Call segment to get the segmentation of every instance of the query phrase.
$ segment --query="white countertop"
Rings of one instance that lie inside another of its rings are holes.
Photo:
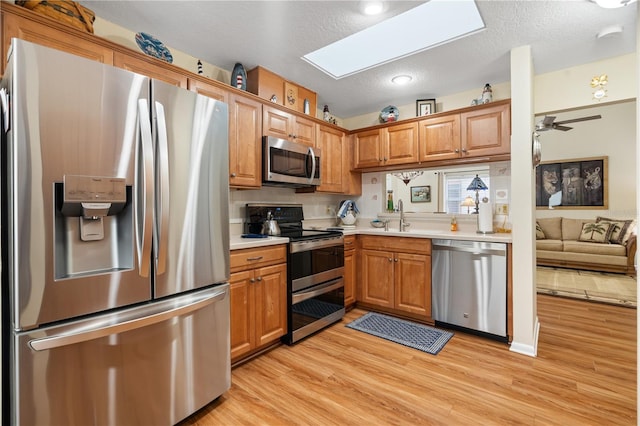
[[[289,241],[289,239],[284,237],[275,237],[271,236],[264,238],[242,238],[241,235],[231,235],[230,240],[230,249],[234,250],[259,247],[275,245],[283,244],[287,244]]]
[[[388,232],[383,229],[370,227],[355,227],[357,228],[345,229],[342,231],[344,235],[367,235],[396,236],[414,238],[444,239],[474,241],[512,243],[512,235],[508,233],[482,234],[474,232],[458,231],[454,232],[450,231],[418,229],[410,230],[403,232],[390,228]],[[251,238],[243,238],[239,235],[232,235],[230,239],[230,249],[234,250],[274,245],[289,243],[289,238],[283,237]]]

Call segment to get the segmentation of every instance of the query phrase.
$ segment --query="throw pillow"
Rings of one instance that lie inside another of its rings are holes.
[[[545,239],[546,239],[545,233],[537,221],[536,222],[536,240]]]
[[[599,243],[609,243],[610,236],[612,229],[612,224],[607,222],[588,222],[583,224],[583,225],[578,241],[586,242]]]
[[[597,216],[596,221],[598,223],[603,222],[607,222],[612,224],[612,230],[610,238],[610,243],[625,245],[630,236],[635,230],[635,220],[628,220],[614,219]]]

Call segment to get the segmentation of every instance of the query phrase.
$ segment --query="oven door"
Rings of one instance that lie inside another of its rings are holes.
[[[280,139],[268,136],[264,136],[264,182],[268,184],[289,184],[305,186],[320,185],[320,149],[301,144]]]
[[[342,277],[320,284],[292,294],[291,296],[290,319],[290,328],[287,343],[291,344],[341,319],[345,315],[344,298],[344,282]]]
[[[294,293],[306,288],[344,276],[344,241],[341,235],[337,237],[306,240],[291,242],[289,246],[289,257],[288,261],[289,269],[290,291]]]

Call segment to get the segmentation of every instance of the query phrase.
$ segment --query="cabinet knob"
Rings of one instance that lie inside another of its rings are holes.
[[[258,278],[257,276],[257,281],[260,282],[262,281],[262,277],[260,275]]]
[[[395,257],[394,262],[398,262],[398,259],[396,258]]]
[[[391,262],[394,260],[392,258],[388,258],[388,261]]]
[[[251,282],[249,283],[254,283],[255,281],[254,277],[253,279],[252,277],[249,281]]]
[[[235,178],[237,176],[236,173],[231,173],[230,177]]]
[[[459,149],[455,149],[454,153],[455,151],[455,153],[459,153]]]
[[[467,151],[464,147],[462,150],[463,153],[466,153]]]

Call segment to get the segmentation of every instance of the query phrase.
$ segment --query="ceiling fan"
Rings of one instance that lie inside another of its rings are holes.
[[[537,132],[542,132],[550,130],[556,130],[567,131],[573,128],[565,125],[565,124],[598,119],[602,118],[601,115],[594,115],[579,118],[555,122],[556,116],[545,116],[544,119],[537,123],[535,130],[532,135],[532,152],[533,166],[534,168],[538,166],[541,160],[541,146],[538,138],[540,134]]]
[[[545,116],[543,120],[542,120],[536,124],[536,131],[540,132],[550,130],[556,130],[567,131],[572,129],[572,127],[566,126],[564,125],[570,123],[599,119],[602,118],[601,115],[594,115],[590,116],[567,120],[555,122],[556,116]]]

